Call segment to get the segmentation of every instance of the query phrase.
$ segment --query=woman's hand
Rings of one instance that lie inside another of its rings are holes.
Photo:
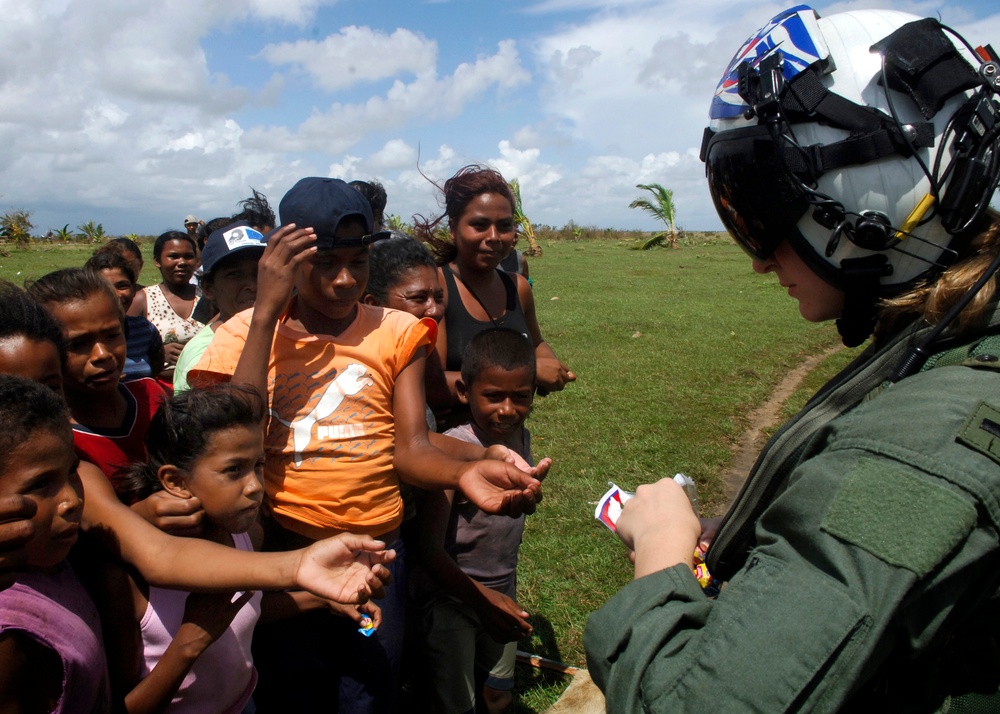
[[[559,391],[563,389],[567,383],[575,381],[576,375],[565,364],[555,357],[537,357],[536,362],[536,380],[539,388],[548,392]]]
[[[175,367],[178,359],[184,347],[184,345],[178,342],[167,342],[163,344],[164,356],[164,363],[165,367],[170,368]]]
[[[698,549],[703,556],[707,553],[722,521],[722,517],[717,517],[713,518],[700,518],[701,529],[701,535],[698,542]]]
[[[682,563],[693,566],[693,555],[702,531],[701,524],[693,509],[684,489],[671,478],[665,478],[655,483],[639,486],[634,497],[625,503],[617,523],[617,534],[632,552],[636,578]]]
[[[322,540],[301,551],[301,558],[294,577],[296,586],[323,598],[346,604],[364,603],[371,597],[383,597],[384,587],[391,579],[389,571],[384,565],[395,559],[395,550],[385,550],[385,544],[370,537],[347,533]]]

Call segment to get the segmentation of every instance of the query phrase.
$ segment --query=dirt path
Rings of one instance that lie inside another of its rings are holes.
[[[727,503],[732,501],[753,465],[764,443],[761,433],[777,423],[782,405],[795,391],[803,379],[825,359],[844,347],[839,344],[823,352],[810,357],[784,377],[766,402],[750,415],[750,425],[740,439],[734,450],[733,457],[723,476],[726,485]]]

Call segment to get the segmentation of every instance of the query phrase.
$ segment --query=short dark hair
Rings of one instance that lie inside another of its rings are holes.
[[[96,294],[102,294],[109,298],[115,306],[124,325],[124,313],[120,300],[111,285],[100,274],[81,268],[65,268],[47,274],[26,285],[28,294],[44,307],[78,301],[83,301]]]
[[[154,259],[159,260],[165,243],[172,240],[177,240],[188,241],[196,253],[199,249],[197,243],[188,233],[175,230],[170,230],[159,235],[154,242],[153,253]]]
[[[144,258],[140,246],[132,239],[125,237],[118,237],[110,239],[103,245],[93,252],[95,256],[101,253],[109,251],[119,253],[127,252],[137,258],[140,264],[144,264]]]
[[[417,267],[426,266],[436,271],[437,267],[434,257],[424,244],[407,237],[377,241],[369,247],[369,277],[365,292],[373,296],[377,302],[384,305],[387,301],[389,290],[398,283],[404,274]]]
[[[374,217],[382,216],[386,207],[387,201],[387,193],[383,185],[373,178],[371,181],[365,181],[357,180],[351,181],[347,184],[359,191],[369,202]]]
[[[488,329],[476,335],[468,344],[464,353],[461,371],[462,379],[468,389],[487,367],[496,367],[508,371],[529,369],[533,384],[536,377],[536,363],[534,346],[526,336],[514,330],[500,327]]]
[[[274,211],[270,206],[266,196],[251,187],[252,195],[248,198],[241,201],[237,204],[242,210],[231,217],[230,222],[245,221],[258,231],[265,232],[273,229],[276,225],[276,216]],[[212,231],[206,232],[209,236]]]
[[[61,327],[45,308],[23,290],[8,282],[0,280],[0,340],[15,337],[22,337],[35,341],[47,341],[53,343],[58,350],[61,363],[64,359],[66,350]]]
[[[8,467],[7,456],[20,445],[29,441],[31,435],[40,431],[71,434],[68,409],[63,399],[47,386],[19,376],[0,374],[0,479],[4,476]]]
[[[110,251],[99,251],[92,256],[84,265],[84,269],[99,273],[101,270],[121,270],[134,286],[137,280],[137,277],[133,269],[128,261],[121,253]]]
[[[121,499],[129,504],[139,501],[162,489],[158,474],[160,467],[171,464],[183,471],[190,471],[197,460],[203,456],[213,433],[240,426],[253,427],[261,424],[266,414],[263,401],[253,388],[239,385],[219,384],[205,389],[189,390],[176,394],[163,402],[149,424],[146,436],[147,461],[133,464],[121,470],[116,481],[116,491]]]

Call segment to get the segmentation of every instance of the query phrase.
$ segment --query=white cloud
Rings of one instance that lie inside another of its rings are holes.
[[[494,86],[501,90],[514,88],[528,81],[531,75],[522,67],[514,42],[505,40],[499,43],[495,54],[479,57],[475,62],[459,64],[451,75],[440,79],[431,72],[425,72],[409,84],[397,79],[384,96],[373,96],[361,104],[333,104],[326,112],[315,112],[294,129],[283,127],[261,127],[248,132],[248,144],[256,148],[265,146],[286,151],[323,151],[336,154],[354,147],[363,137],[374,132],[396,130],[404,126],[451,118],[461,113],[469,103],[477,99]]]
[[[364,173],[360,168],[363,162],[361,157],[347,155],[339,162],[332,163],[329,167],[327,176],[349,180],[353,180]]]
[[[322,0],[249,0],[248,5],[251,13],[265,19],[274,19],[296,24],[302,24],[311,19],[320,5],[327,4],[336,4],[336,0],[332,2],[322,2]]]
[[[490,163],[509,180],[517,178],[522,188],[522,198],[532,192],[552,185],[560,180],[561,174],[557,168],[540,162],[541,152],[539,148],[518,149],[512,146],[511,142],[504,140],[499,143],[498,148],[501,155]]]
[[[371,167],[378,173],[382,173],[388,170],[392,170],[411,167],[416,165],[418,154],[417,150],[406,142],[400,139],[395,139],[386,143],[382,148],[370,157]]]
[[[434,71],[437,55],[437,43],[405,29],[398,29],[390,35],[367,27],[348,26],[320,41],[286,42],[266,45],[260,54],[274,65],[294,65],[306,72],[314,84],[324,90],[333,92],[359,84],[405,75],[421,75]]]
[[[521,181],[527,215],[543,223],[652,228],[640,213],[627,209],[639,183],[658,182],[675,191],[681,225],[696,228],[717,225],[696,154],[709,100],[721,71],[738,43],[787,3],[660,0],[547,0],[533,3],[419,5],[391,0],[382,5],[321,0],[29,0],[0,0],[0,212],[12,205],[37,211],[39,229],[94,219],[121,233],[175,227],[186,212],[209,217],[232,210],[252,185],[277,201],[299,177],[325,173],[352,178],[380,178],[389,192],[389,211],[405,216],[438,211],[433,187],[466,163],[487,162]],[[1000,14],[978,0],[849,0],[823,6],[824,14],[852,7],[880,5],[943,18],[978,44],[1000,38]],[[534,14],[518,29],[506,20],[520,11]],[[444,10],[463,25],[426,20]]]

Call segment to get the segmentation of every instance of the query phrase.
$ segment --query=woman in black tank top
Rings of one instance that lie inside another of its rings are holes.
[[[506,180],[495,170],[473,165],[460,170],[444,184],[445,213],[432,221],[416,217],[415,226],[418,236],[430,244],[438,258],[442,283],[445,288],[447,307],[437,338],[437,353],[445,369],[452,404],[434,404],[434,408],[445,409],[459,405],[455,384],[459,379],[464,348],[476,334],[490,328],[504,326],[522,333],[535,346],[538,388],[557,392],[576,377],[558,358],[542,337],[538,325],[530,286],[522,276],[497,270],[498,265],[515,241],[514,200]],[[447,217],[450,241],[434,236],[435,230]]]

